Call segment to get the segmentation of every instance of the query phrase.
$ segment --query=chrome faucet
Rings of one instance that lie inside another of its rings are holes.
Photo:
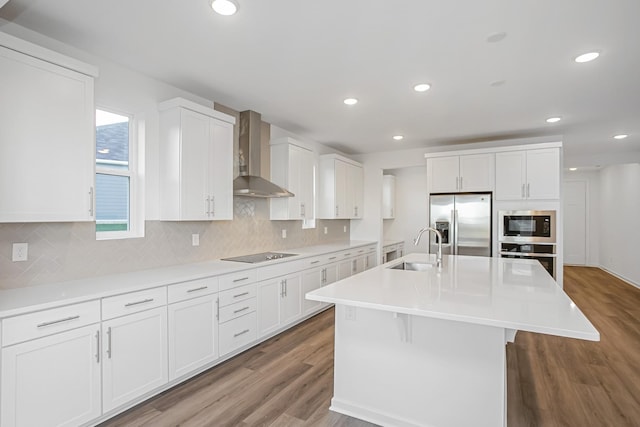
[[[417,246],[423,233],[426,231],[431,231],[435,233],[437,237],[438,249],[436,257],[436,265],[438,268],[442,268],[442,236],[440,231],[434,228],[430,227],[426,227],[419,230],[417,237],[413,241],[415,246]]]

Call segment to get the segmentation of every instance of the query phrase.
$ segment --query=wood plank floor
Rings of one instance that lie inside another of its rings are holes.
[[[519,332],[514,343],[507,346],[508,377],[508,427],[601,426],[640,426],[640,289],[635,288],[598,269],[581,267],[565,267],[565,290],[601,333],[601,342],[592,342]],[[288,331],[102,424],[103,427],[128,426],[348,426],[374,426],[363,421],[333,413],[328,410],[333,384],[333,308]]]

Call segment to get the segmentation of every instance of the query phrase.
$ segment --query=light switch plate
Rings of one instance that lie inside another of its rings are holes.
[[[324,229],[324,234],[328,234],[328,227],[325,226]]]
[[[199,246],[199,234],[192,234],[192,246]]]
[[[287,231],[286,229],[282,229],[282,238],[285,239],[287,238]]]

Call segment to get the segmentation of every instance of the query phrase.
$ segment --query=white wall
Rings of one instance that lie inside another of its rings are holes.
[[[640,287],[640,163],[627,164],[608,166],[602,169],[600,173],[600,263],[603,268]]]
[[[401,240],[405,242],[404,253],[420,252],[424,253],[428,251],[427,243],[429,239],[423,239],[421,244],[417,247],[413,244],[413,240],[416,236],[418,230],[426,226],[428,221],[428,214],[427,181],[426,167],[423,165],[387,171],[390,175],[396,175],[396,196],[395,219],[384,220],[384,240]]]

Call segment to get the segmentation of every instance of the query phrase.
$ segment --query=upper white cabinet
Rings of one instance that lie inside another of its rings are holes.
[[[206,107],[179,98],[160,103],[160,215],[162,220],[233,220],[233,134],[234,118]]]
[[[364,186],[364,175],[362,165],[354,161],[334,154],[320,156],[319,177],[318,218],[327,219],[359,219],[363,218]]]
[[[476,191],[493,191],[494,187],[494,153],[487,153],[485,154],[473,154],[456,156],[434,157],[427,159],[427,168],[429,193],[475,192]]]
[[[271,181],[294,193],[293,197],[278,198],[270,199],[270,220],[305,220],[314,218],[314,180],[315,158],[313,151],[306,148],[296,141],[290,138],[281,138],[271,142]]]
[[[549,199],[559,199],[560,169],[559,148],[543,148],[529,150],[502,152],[496,154],[496,200]]]
[[[95,133],[94,78],[97,74],[96,68],[0,32],[0,133],[0,222],[94,221],[94,201],[93,197],[95,162]]]
[[[382,202],[382,213],[383,219],[393,219],[395,216],[395,186],[396,180],[395,176],[391,175],[383,175]]]

